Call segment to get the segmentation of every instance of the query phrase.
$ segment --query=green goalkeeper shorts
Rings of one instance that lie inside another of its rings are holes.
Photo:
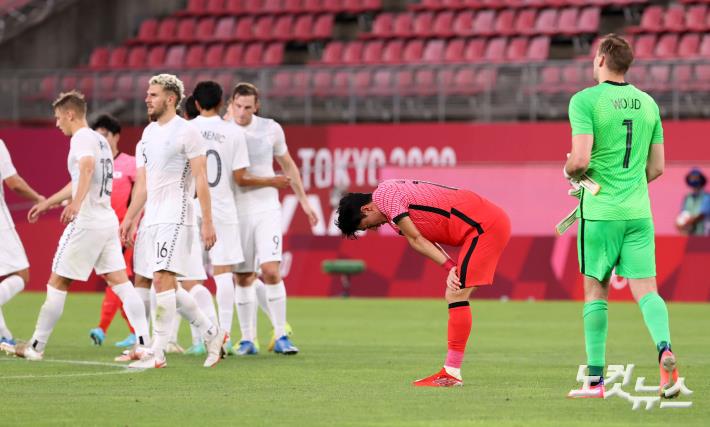
[[[656,277],[655,252],[654,227],[652,218],[606,221],[580,219],[578,226],[578,237],[577,241],[580,270],[583,275],[592,277],[604,283],[610,278],[612,271],[616,266],[616,274],[623,277],[634,279]]]

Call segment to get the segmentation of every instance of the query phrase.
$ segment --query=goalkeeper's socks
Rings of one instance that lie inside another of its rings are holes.
[[[658,356],[659,363],[664,352],[668,351],[672,352],[671,346],[670,343],[668,343],[664,341],[661,342],[657,344]]]
[[[606,300],[594,300],[584,304],[583,313],[583,318],[585,337],[585,343],[587,358],[587,364],[590,369],[594,367],[601,371],[605,365],[605,358],[606,344],[608,329],[608,304]],[[596,369],[593,374],[590,370],[590,375],[602,375]]]
[[[665,301],[655,292],[650,292],[638,301],[643,317],[645,323],[654,343],[659,351],[666,345],[670,345],[669,317]]]
[[[455,377],[460,378],[460,370],[464,357],[466,345],[471,331],[472,321],[470,306],[468,301],[449,303],[448,338],[448,348],[446,360],[444,366],[447,372]]]

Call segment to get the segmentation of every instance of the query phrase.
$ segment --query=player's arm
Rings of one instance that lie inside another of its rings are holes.
[[[63,188],[52,195],[48,198],[37,202],[29,211],[27,216],[29,223],[34,223],[38,220],[39,216],[55,206],[59,205],[66,200],[72,199],[72,183],[70,182],[63,187]]]
[[[19,174],[15,174],[6,178],[4,181],[10,190],[21,196],[25,198],[33,201],[37,203],[45,199],[45,198],[34,190]]]
[[[132,244],[133,232],[133,226],[140,214],[145,204],[147,199],[146,182],[145,167],[138,167],[136,170],[136,175],[132,190],[131,201],[124,217],[123,221],[120,226],[120,234],[122,242],[129,245]]]
[[[94,172],[95,166],[95,160],[93,156],[82,156],[78,162],[79,176],[75,195],[71,203],[66,206],[60,217],[62,223],[67,224],[74,220],[74,219],[78,214],[82,204],[90,188],[91,178]]]
[[[455,291],[460,289],[460,283],[456,269],[456,265],[439,245],[431,242],[423,236],[421,234],[413,222],[407,215],[399,220],[397,224],[402,234],[406,237],[409,244],[414,250],[427,257],[448,271],[447,286],[451,289]]]
[[[193,176],[195,180],[197,197],[199,201],[202,213],[202,229],[201,231],[203,243],[207,251],[216,243],[216,234],[212,220],[211,201],[206,171],[206,157],[202,155],[190,159],[190,164]]]
[[[591,154],[593,143],[593,135],[589,134],[580,134],[572,136],[572,148],[564,168],[566,175],[578,180],[588,169],[591,158]]]
[[[289,176],[277,175],[273,177],[262,177],[253,175],[248,173],[247,168],[242,168],[233,171],[233,176],[236,183],[241,186],[268,187],[275,187],[281,189],[288,187],[290,184],[290,180]]]
[[[290,180],[290,184],[300,203],[301,207],[308,217],[311,225],[315,225],[318,223],[318,219],[307,198],[303,185],[298,167],[288,152],[284,154],[275,157],[282,169],[284,173]]]
[[[651,144],[647,160],[646,173],[647,180],[649,183],[651,182],[663,174],[665,165],[664,144]]]
[[[588,169],[591,157],[591,153],[594,139],[593,118],[593,101],[588,92],[580,92],[573,96],[569,104],[568,115],[572,131],[572,145],[571,150],[564,168],[565,177],[579,178]]]

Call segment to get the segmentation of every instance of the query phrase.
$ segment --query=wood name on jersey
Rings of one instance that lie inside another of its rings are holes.
[[[616,99],[612,99],[612,103],[615,109],[619,110],[620,109],[626,109],[639,110],[641,107],[641,101],[636,98],[627,99],[621,98]]]

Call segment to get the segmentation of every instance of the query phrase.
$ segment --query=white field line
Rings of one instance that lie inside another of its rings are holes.
[[[99,366],[104,367],[115,368],[118,370],[106,372],[93,372],[62,374],[36,375],[28,374],[30,375],[2,376],[2,380],[9,379],[30,379],[53,378],[75,377],[96,376],[108,375],[125,374],[142,372],[142,369],[132,369],[122,364],[93,361],[46,359],[40,362],[34,362],[23,360],[19,358],[2,358],[0,361],[14,361],[28,363],[54,363],[75,365],[84,366]]]

